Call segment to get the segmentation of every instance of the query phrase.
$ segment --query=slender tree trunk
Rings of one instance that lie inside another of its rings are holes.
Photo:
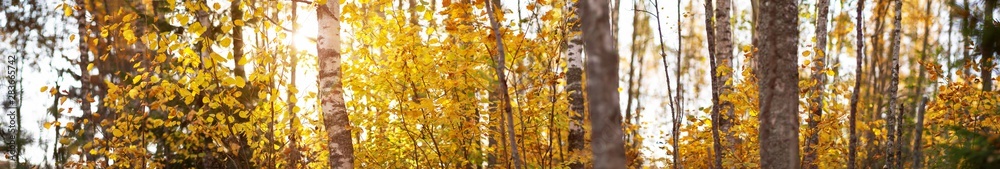
[[[297,114],[294,110],[296,103],[293,99],[295,97],[295,93],[291,92],[289,89],[286,97],[289,116],[289,128],[290,132],[288,138],[289,156],[286,160],[288,168],[302,168],[297,164],[300,160],[300,152],[298,146],[298,125],[294,125],[298,122]],[[294,84],[296,80],[298,57],[297,56],[297,50],[295,50],[290,59],[290,78],[291,84]],[[296,22],[297,18],[297,2],[292,2],[292,20]],[[292,31],[298,30],[298,25],[293,23]]]
[[[712,156],[714,160],[713,163],[713,168],[721,169],[722,165],[722,148],[720,135],[719,131],[721,122],[719,112],[721,109],[721,105],[719,98],[721,92],[720,89],[721,84],[719,74],[717,73],[718,67],[718,60],[716,50],[715,30],[716,26],[713,21],[713,4],[711,0],[705,0],[705,19],[706,31],[709,55],[711,88],[712,100],[713,105],[710,113],[712,124],[711,128],[713,143]]]
[[[319,25],[319,34],[317,39],[318,53],[318,60],[319,74],[317,78],[319,81],[319,94],[321,101],[322,115],[327,132],[329,157],[328,161],[330,168],[343,169],[353,168],[354,157],[353,152],[352,138],[350,128],[350,123],[344,101],[343,94],[343,89],[341,77],[340,24],[340,10],[339,1],[330,1],[325,4],[320,4],[317,8],[317,17]]]
[[[918,78],[916,82],[915,92],[913,98],[915,104],[919,102],[922,97],[924,90],[923,83],[924,85],[926,71],[925,67],[921,65],[922,63],[926,61],[927,54],[927,48],[929,48],[929,43],[928,45],[930,31],[930,27],[931,23],[926,21],[924,24],[923,43],[922,41],[921,55],[919,61],[921,64],[918,64],[919,68]],[[927,1],[925,9],[925,15],[930,16],[931,12],[930,8],[933,1]],[[914,106],[914,113],[920,108],[918,106]]]
[[[681,102],[677,102],[678,106],[673,112],[673,118],[670,119],[673,121],[673,133],[671,133],[672,140],[674,141],[672,145],[674,149],[673,153],[674,166],[673,164],[674,169],[680,169],[680,146],[677,142],[680,136],[681,118],[684,114],[684,108]],[[684,39],[681,34],[683,30],[681,24],[681,1],[677,1],[677,77],[678,81],[677,86],[677,98],[675,101],[683,100],[683,96],[684,91],[681,90],[681,85],[680,81],[681,77],[680,70],[682,70],[680,59],[685,55],[680,52],[684,50]],[[666,57],[665,51],[663,51],[663,29],[657,29],[660,33],[660,47],[663,57]],[[660,26],[660,17],[656,15],[656,24]],[[668,73],[667,78],[667,85],[670,85],[670,76]],[[659,15],[659,4],[657,7],[656,13]],[[663,65],[663,68],[666,69],[667,65]],[[668,88],[667,94],[670,93]],[[666,64],[665,60],[663,64]]]
[[[504,72],[505,68],[505,48],[502,42],[502,34],[500,34],[500,27],[495,15],[495,10],[493,9],[500,5],[495,3],[497,1],[488,0],[487,10],[492,27],[494,36],[497,44],[497,56],[496,60],[497,64],[496,71],[498,78],[499,87],[498,92],[502,92],[500,95],[503,102],[504,113],[506,117],[507,126],[507,130],[511,155],[514,161],[514,167],[518,169],[522,168],[522,160],[519,155],[517,146],[513,115],[510,97],[508,93],[506,77]]]
[[[809,135],[804,149],[805,155],[803,162],[803,167],[809,169],[817,169],[818,165],[816,161],[817,157],[816,146],[819,146],[819,134],[820,130],[818,126],[823,113],[823,92],[826,81],[826,76],[823,72],[826,66],[826,58],[827,30],[827,26],[829,6],[829,0],[819,0],[817,7],[818,9],[818,15],[816,33],[817,42],[815,47],[817,58],[813,61],[814,65],[812,78],[817,81],[813,91],[811,112],[808,119],[809,131]]]
[[[673,150],[674,168],[678,168],[678,157],[679,148],[677,142],[680,124],[678,116],[682,115],[682,111],[679,105],[679,98],[674,97],[674,100],[669,102],[669,109],[674,118],[673,119],[674,125],[672,128],[673,131],[672,136],[674,139]],[[663,38],[663,33],[662,29],[657,29],[659,37],[660,44],[659,44],[661,60],[664,68],[665,77],[667,88],[667,96],[673,96],[671,88],[672,88],[670,79],[668,63],[667,63],[665,43]],[[659,10],[660,8],[658,2],[654,2],[653,5],[655,13],[656,21],[657,25],[662,25],[659,15],[660,14]]]
[[[982,55],[980,62],[980,72],[982,81],[983,91],[992,91],[993,83],[993,69],[995,64],[993,60],[996,40],[998,35],[997,31],[997,27],[995,24],[993,12],[997,4],[997,0],[985,0],[985,15],[983,23],[984,25],[982,39],[980,43],[981,47],[980,47]]]
[[[569,34],[566,53],[567,57],[568,68],[566,76],[567,82],[566,90],[569,94],[570,112],[569,133],[568,137],[569,143],[568,149],[572,157],[578,157],[583,156],[585,144],[584,142],[585,132],[583,127],[585,111],[582,87],[583,63],[582,57],[583,49],[583,44],[578,9],[574,0],[567,0],[567,4],[564,7],[568,14],[566,22],[569,26]],[[583,163],[577,160],[573,160],[568,166],[573,169],[583,169]]]
[[[497,139],[503,140],[504,135],[502,129],[499,124],[502,124],[500,118],[496,116],[491,115],[488,119],[489,132],[486,132],[492,134],[487,135],[488,139],[489,148],[493,148],[493,151],[490,151],[487,158],[486,168],[496,168],[499,166],[497,162],[498,153],[501,149],[501,143],[499,143]],[[499,92],[495,91],[491,91],[489,95],[488,102],[489,100],[488,108],[488,112],[497,112],[498,108],[497,104],[499,101],[498,97]],[[494,81],[491,85],[492,88],[498,88],[500,87],[493,87],[500,85]]]
[[[923,98],[924,87],[923,86],[924,83],[926,70],[924,66],[920,65],[918,77],[916,84],[914,96],[912,97],[917,106],[914,106],[914,112],[917,112],[916,116],[917,120],[913,145],[913,168],[922,168],[921,157],[921,145],[924,109],[927,98]],[[926,22],[924,27],[923,46],[921,50],[920,63],[922,63],[926,61],[929,37],[931,22]],[[930,8],[933,1],[927,1],[925,9],[925,14],[929,16],[931,13]],[[903,165],[901,161],[900,165]]]
[[[608,21],[609,17],[608,0],[584,0],[579,2],[580,17],[582,22],[583,38],[586,52],[588,56],[586,64],[587,80],[587,100],[589,107],[592,130],[591,134],[594,168],[622,168],[626,166],[623,138],[622,119],[620,112],[619,97],[617,92],[618,84],[618,58],[615,49],[610,25]]]
[[[638,32],[633,29],[631,43],[631,53],[629,66],[628,79],[627,83],[628,83],[626,102],[626,108],[623,127],[626,129],[625,133],[626,151],[626,160],[628,168],[639,168],[642,164],[637,162],[639,149],[637,144],[632,144],[633,143],[637,143],[636,138],[638,134],[637,130],[626,130],[632,126],[637,126],[638,121],[633,121],[633,111],[632,107],[634,98],[637,88],[635,88],[635,75],[637,67],[636,62],[640,56],[636,53]],[[633,15],[633,28],[636,28],[636,21],[639,15]],[[635,150],[634,152],[630,152],[630,150]],[[631,153],[637,154],[635,156]]]
[[[925,96],[924,98],[922,98],[918,107],[917,112],[916,118],[917,118],[915,133],[913,147],[913,169],[919,169],[923,167],[923,157],[921,147],[922,149],[922,142],[923,123],[926,106],[928,100]]]
[[[677,141],[679,132],[679,128],[681,124],[681,120],[684,113],[683,102],[683,91],[680,83],[682,76],[681,71],[683,68],[681,64],[681,60],[683,56],[682,53],[684,47],[683,42],[682,30],[681,21],[682,16],[681,13],[681,0],[678,0],[677,3],[677,32],[678,36],[677,61],[677,76],[678,81],[677,88],[677,95],[676,102],[678,109],[673,110],[673,115],[672,119],[673,123],[672,129],[673,145],[673,169],[679,169],[679,153],[680,149]],[[657,22],[658,26],[661,23]],[[656,19],[659,21],[659,18]]]
[[[963,52],[962,66],[963,66],[963,76],[971,76],[971,67],[964,67],[964,65],[971,64],[972,62],[972,58],[969,49],[964,46],[970,46],[972,42],[970,39],[971,29],[974,28],[974,23],[971,22],[973,15],[966,14],[962,21],[962,25],[961,30],[963,37],[963,47],[959,47]],[[970,5],[970,0],[964,0],[963,7],[965,11],[971,11]],[[957,77],[960,78],[967,78],[965,77]]]
[[[760,122],[759,134],[761,162],[759,167],[777,169],[800,168],[798,134],[799,129],[798,106],[798,71],[796,65],[798,61],[797,51],[799,30],[797,29],[798,21],[798,8],[795,0],[775,0],[759,4],[759,21],[754,30],[760,34],[758,43],[753,45],[759,47],[758,56],[762,65],[770,66],[761,66],[759,86],[760,110],[759,118]]]
[[[855,78],[855,83],[850,101],[849,128],[849,151],[847,169],[855,169],[856,161],[858,136],[856,130],[857,120],[857,110],[862,74],[862,62],[864,59],[864,52],[863,25],[864,21],[863,18],[864,0],[859,0],[858,4],[856,20],[856,31],[857,35],[856,39],[857,49],[856,69]]]
[[[894,7],[895,18],[893,22],[892,39],[891,43],[892,45],[890,59],[890,84],[888,84],[889,90],[887,93],[889,108],[888,117],[886,121],[888,125],[888,141],[887,143],[888,153],[886,165],[894,168],[899,161],[897,156],[899,149],[898,135],[896,135],[899,126],[898,119],[902,117],[897,99],[897,95],[899,80],[899,69],[900,37],[902,0],[895,0],[895,9]]]
[[[244,65],[239,64],[239,60],[243,57],[243,49],[244,45],[243,41],[242,30],[243,26],[235,26],[232,31],[233,45],[233,59],[236,61],[234,71],[238,77],[246,77]],[[242,0],[234,0],[231,4],[230,9],[230,13],[233,20],[243,20],[243,12],[239,7]]]
[[[715,8],[715,18],[714,27],[716,35],[714,40],[716,41],[715,48],[715,58],[714,60],[716,68],[721,67],[727,67],[723,70],[733,70],[732,61],[733,56],[732,52],[733,48],[730,21],[730,12],[732,4],[730,0],[717,0]],[[724,134],[725,140],[717,140],[716,144],[722,146],[717,148],[716,167],[721,169],[723,166],[721,159],[725,157],[724,150],[734,150],[734,142],[735,138],[733,134],[730,130],[733,125],[732,119],[735,115],[731,108],[726,108],[733,106],[731,102],[723,100],[716,100],[714,107],[718,107],[716,110],[720,132]],[[716,85],[718,92],[716,97],[721,99],[721,96],[731,93],[732,86],[726,83],[732,78],[732,71],[723,71],[725,72],[712,71],[716,76],[718,85]],[[720,114],[723,109],[728,110],[725,114]]]

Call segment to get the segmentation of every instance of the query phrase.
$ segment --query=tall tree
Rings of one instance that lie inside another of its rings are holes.
[[[980,46],[982,56],[980,62],[980,66],[983,91],[992,91],[993,83],[993,77],[992,79],[993,69],[995,64],[993,60],[996,45],[997,35],[998,37],[996,22],[994,19],[994,10],[997,4],[997,0],[985,0],[984,19],[983,23],[984,27],[982,31]]]
[[[826,76],[823,72],[826,66],[826,60],[827,28],[829,5],[829,0],[819,0],[817,5],[818,13],[818,18],[816,22],[817,27],[815,31],[816,37],[816,44],[815,48],[816,58],[812,63],[814,63],[812,78],[817,82],[814,87],[812,97],[812,105],[808,119],[809,135],[804,150],[805,156],[803,159],[804,168],[811,169],[815,169],[819,167],[816,161],[817,156],[816,147],[819,143],[819,130],[818,125],[823,113],[823,92],[826,81]]]
[[[510,96],[508,94],[506,77],[504,72],[505,68],[505,52],[502,40],[502,35],[500,32],[500,28],[496,14],[494,9],[499,6],[498,1],[488,0],[486,6],[489,18],[493,31],[493,36],[495,37],[497,50],[497,58],[495,59],[497,63],[496,71],[498,78],[499,87],[498,92],[502,92],[500,95],[503,102],[505,117],[506,115],[507,131],[511,156],[514,161],[514,167],[518,169],[522,168],[522,161],[518,153],[515,131],[514,130],[514,122]]]
[[[913,169],[919,169],[923,167],[923,156],[921,148],[922,148],[922,140],[924,116],[926,111],[927,97],[923,97],[919,102],[917,110],[917,119],[913,147]]]
[[[924,66],[920,66],[916,87],[913,99],[917,106],[914,106],[915,117],[917,121],[915,128],[913,140],[913,168],[922,168],[922,158],[921,141],[923,129],[923,120],[926,101],[926,97],[923,97],[923,93],[924,89],[923,85],[925,80],[926,69]],[[926,61],[927,53],[931,22],[929,21],[924,23],[924,32],[920,58],[919,62],[922,64]],[[931,17],[931,6],[933,1],[928,1],[926,4],[924,13],[926,17]]]
[[[680,152],[678,143],[679,135],[679,130],[684,112],[683,103],[683,92],[680,81],[681,77],[682,79],[681,71],[683,68],[681,64],[681,60],[683,56],[682,52],[684,48],[682,32],[683,28],[680,24],[681,22],[681,2],[682,1],[678,0],[676,5],[677,11],[677,24],[678,22],[677,31],[678,44],[677,53],[677,74],[678,78],[676,103],[678,108],[673,112],[672,117],[673,127],[672,125],[673,149],[673,169],[680,169],[679,160],[680,162],[679,153]],[[658,16],[657,18],[657,24],[660,24]]]
[[[717,140],[716,157],[716,168],[722,168],[722,163],[721,159],[725,156],[722,150],[734,150],[732,142],[736,139],[730,130],[733,125],[731,118],[735,116],[733,109],[731,107],[733,104],[726,100],[720,100],[721,96],[729,94],[732,88],[727,82],[732,78],[732,60],[733,56],[732,52],[733,48],[732,37],[730,26],[730,18],[731,0],[717,0],[715,8],[715,18],[714,27],[716,35],[713,40],[715,41],[715,59],[713,59],[715,63],[716,71],[712,71],[716,83],[713,90],[716,99],[713,105],[713,110],[716,114],[717,120],[715,124],[719,124],[719,131],[725,135],[725,140]],[[729,110],[722,114],[723,109]],[[719,71],[719,67],[725,67]]]
[[[857,109],[860,91],[860,87],[862,75],[862,64],[864,59],[863,54],[864,56],[863,22],[864,24],[863,18],[864,0],[860,0],[858,3],[858,7],[856,10],[856,36],[857,34],[856,41],[858,47],[856,49],[857,53],[855,77],[855,82],[852,94],[850,100],[849,129],[849,143],[848,152],[849,150],[847,169],[854,169],[856,164],[857,146],[858,139],[857,132]]]
[[[594,162],[594,168],[621,168],[626,167],[622,125],[622,118],[620,113],[619,96],[617,92],[618,86],[618,58],[614,46],[610,23],[608,22],[609,16],[608,0],[578,0],[583,33],[584,48],[587,55],[586,68],[587,80],[586,87],[590,118],[593,131],[591,135],[592,144],[591,144]]]
[[[319,90],[318,95],[321,100],[322,117],[327,131],[329,158],[329,165],[331,168],[344,169],[353,168],[354,152],[350,127],[350,123],[345,105],[343,94],[343,83],[341,78],[340,22],[340,10],[339,1],[329,1],[325,4],[320,4],[316,10],[319,27],[319,31],[317,40],[319,73],[317,78],[319,81]]]
[[[902,117],[897,97],[899,78],[899,64],[901,20],[902,0],[896,0],[894,9],[895,17],[893,21],[893,29],[891,33],[892,40],[891,43],[892,45],[890,57],[890,81],[887,94],[889,107],[888,113],[888,117],[886,120],[888,135],[886,146],[888,147],[886,165],[891,168],[895,167],[899,161],[897,156],[900,149],[899,136],[897,133],[899,129],[899,122]]]
[[[758,25],[753,29],[760,34],[757,38],[761,38],[753,45],[759,48],[757,56],[762,65],[759,73],[760,77],[759,84],[760,111],[759,118],[760,164],[760,168],[799,168],[800,164],[799,159],[798,133],[799,129],[798,106],[798,71],[796,65],[798,61],[797,51],[799,30],[797,29],[798,21],[797,15],[798,11],[797,0],[776,0],[759,4]]]
[[[569,134],[568,138],[569,142],[569,152],[574,156],[583,154],[585,133],[583,126],[585,113],[584,100],[582,85],[583,65],[582,54],[584,46],[583,44],[578,9],[574,0],[566,0],[567,4],[563,7],[568,12],[566,22],[569,26],[567,31],[569,36],[566,51],[568,67],[566,78],[567,82],[566,89],[569,94],[569,98],[570,110],[569,115],[570,119],[569,126]],[[579,169],[583,168],[583,164],[576,159],[568,166],[573,169]]]
[[[706,40],[708,45],[710,70],[711,94],[711,98],[713,105],[711,109],[710,116],[713,125],[712,125],[711,130],[713,142],[713,166],[720,169],[722,160],[721,153],[722,149],[719,131],[719,111],[721,106],[719,106],[719,99],[720,93],[719,89],[720,83],[716,72],[718,68],[716,55],[715,40],[715,32],[713,18],[713,4],[711,0],[705,0],[705,16]]]

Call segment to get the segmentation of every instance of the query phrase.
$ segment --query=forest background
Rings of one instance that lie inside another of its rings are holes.
[[[579,70],[588,57],[580,37],[586,36],[573,0],[501,1],[479,0],[352,0],[332,2],[321,0],[236,1],[218,0],[107,0],[31,1],[3,0],[1,55],[16,56],[20,76],[14,79],[23,98],[19,122],[18,141],[2,145],[24,155],[5,158],[20,167],[73,168],[142,167],[165,168],[336,168],[334,159],[350,158],[356,168],[478,168],[482,167],[575,168],[594,166],[590,123],[582,86],[590,86]],[[797,163],[804,168],[888,167],[893,168],[975,168],[999,165],[1000,92],[996,92],[996,0],[790,0],[797,32],[795,45],[778,48],[796,48],[795,67],[797,94]],[[760,144],[781,144],[759,141],[761,88],[759,66],[778,66],[769,61],[758,61],[756,35],[769,35],[759,30],[760,4],[748,0],[682,1],[612,1],[607,2],[611,40],[617,60],[617,89],[625,163],[631,168],[761,166]],[[324,106],[323,71],[335,71],[342,81],[342,113],[350,118],[335,130]],[[337,25],[342,66],[320,66],[332,58],[322,52],[323,26]],[[336,131],[348,131],[351,153],[335,152]],[[338,23],[323,22],[322,11],[337,11]]]

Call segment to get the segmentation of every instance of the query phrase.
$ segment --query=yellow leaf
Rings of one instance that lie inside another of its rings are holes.
[[[247,62],[247,57],[242,57],[237,61],[238,63],[236,64],[241,65],[245,65]]]
[[[234,78],[228,77],[227,77],[223,79],[223,84],[228,85],[234,85],[236,83]]]
[[[234,23],[235,25],[240,26],[244,26],[244,21],[242,20],[235,20]]]
[[[48,88],[48,86],[42,86],[40,90],[40,92],[45,92]]]
[[[132,79],[133,83],[138,83],[139,79],[140,81],[142,77],[142,75],[137,75],[139,76],[136,76]]]
[[[826,75],[830,76],[834,76],[834,74],[835,72],[831,70],[827,70],[825,71]]]
[[[155,60],[158,62],[164,62],[166,58],[166,55],[162,54],[160,54],[156,56]]]
[[[68,98],[69,97],[61,97],[60,100],[60,104],[59,102],[60,105],[64,103]]]
[[[218,2],[214,2],[216,3],[213,3],[213,9],[218,10],[221,8],[220,4]]]
[[[108,28],[102,28],[101,31],[100,36],[101,34],[102,39],[103,38],[107,37],[109,33],[107,29]],[[95,38],[94,40],[96,41],[97,39]]]
[[[227,60],[220,55],[216,53],[213,53],[210,55],[213,60],[220,62],[225,62],[223,61]]]
[[[137,90],[134,88],[128,92],[128,96],[133,97],[131,98],[135,98],[138,94],[138,90]]]
[[[805,56],[810,56],[811,55],[811,51],[807,50],[803,52],[802,55]]]
[[[88,71],[92,71],[93,67],[94,67],[94,63],[90,63],[89,65],[88,63],[87,70]]]
[[[69,41],[71,41],[75,40],[76,36],[74,33],[73,35],[71,35],[69,39],[71,40]]]
[[[236,81],[236,86],[240,87],[241,88],[245,86],[245,81],[241,78],[236,78],[235,83]]]
[[[125,39],[128,43],[132,43],[135,42],[136,38],[133,31],[134,30],[128,29],[124,31],[123,31],[122,35],[123,35]]]
[[[229,46],[231,43],[231,39],[229,38],[223,38],[220,43],[221,46],[224,47],[229,47]]]
[[[176,16],[178,17],[177,18],[181,24],[185,24],[188,23],[189,17],[187,15],[181,14]]]
[[[113,129],[113,133],[112,133],[115,137],[119,137],[123,135],[122,131],[121,131],[117,129]]]
[[[222,24],[221,30],[224,32],[229,32],[233,27],[232,25],[228,24],[224,24],[223,26]]]
[[[92,149],[88,152],[92,155],[96,155],[98,152],[97,153],[96,149]]]
[[[45,129],[49,129],[51,127],[52,123],[50,122],[45,122],[44,124],[43,122],[43,126]]]
[[[204,30],[203,26],[198,22],[195,22],[191,24],[189,30],[190,30],[197,35],[201,35],[200,34],[205,31]]]
[[[72,11],[71,7],[67,4],[62,4],[64,12],[67,17],[72,15]]]
[[[60,138],[59,142],[62,144],[67,145],[72,141],[68,138],[64,137],[62,138]]]

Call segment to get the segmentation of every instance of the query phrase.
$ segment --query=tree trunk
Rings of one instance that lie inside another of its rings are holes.
[[[713,105],[711,109],[710,116],[712,122],[711,131],[713,143],[712,154],[713,160],[713,167],[719,169],[722,167],[722,158],[721,153],[722,149],[719,131],[719,123],[720,125],[719,112],[721,107],[719,103],[720,90],[719,89],[720,84],[717,72],[717,62],[715,45],[716,41],[714,36],[715,32],[715,26],[712,20],[714,15],[713,12],[713,4],[711,0],[705,0],[705,10],[706,40],[708,45],[710,69],[710,76],[712,100]]]
[[[716,35],[714,40],[716,41],[715,48],[715,57],[714,61],[716,67],[727,67],[723,70],[733,70],[732,62],[733,54],[732,36],[730,26],[730,10],[732,5],[730,0],[717,0],[717,6],[715,6],[715,19],[714,26]],[[719,140],[716,142],[722,146],[717,149],[716,166],[721,169],[723,165],[721,160],[725,155],[722,150],[734,150],[734,142],[735,138],[733,134],[730,130],[733,125],[732,119],[735,115],[731,108],[726,108],[732,106],[732,103],[728,101],[718,100],[712,108],[718,107],[716,111],[718,119],[718,123],[722,134],[724,134],[725,140]],[[721,96],[731,93],[732,86],[725,83],[732,78],[732,71],[725,71],[723,72],[713,71],[713,74],[716,74],[718,85],[716,85],[718,92],[716,97],[721,98]],[[724,114],[720,114],[723,109],[729,110]]]
[[[985,0],[985,17],[983,22],[984,26],[980,49],[981,49],[982,57],[980,61],[981,71],[980,70],[982,82],[983,91],[992,91],[993,81],[992,75],[994,66],[995,64],[993,60],[996,40],[997,36],[997,31],[993,15],[993,12],[997,3],[997,0]]]
[[[679,146],[677,140],[678,140],[679,128],[681,124],[681,120],[684,112],[683,105],[683,91],[680,83],[682,76],[681,71],[683,67],[681,67],[682,52],[684,47],[683,42],[682,30],[683,26],[680,25],[681,21],[681,1],[679,0],[677,2],[677,21],[678,37],[677,60],[677,77],[678,81],[677,88],[677,95],[676,102],[678,109],[676,109],[672,115],[673,126],[672,127],[673,131],[671,136],[673,139],[672,147],[673,145],[673,169],[679,169]],[[659,26],[659,17],[657,17],[657,23]],[[661,40],[661,46],[663,45]]]
[[[585,145],[584,141],[585,137],[585,132],[583,127],[585,111],[582,87],[583,63],[582,57],[583,47],[582,34],[580,24],[578,9],[574,0],[568,0],[564,7],[568,14],[566,22],[569,26],[569,35],[568,42],[566,47],[567,63],[568,68],[566,76],[567,83],[566,90],[569,94],[570,111],[569,114],[570,119],[569,126],[569,147],[568,147],[571,157],[578,157],[583,155]],[[583,169],[583,164],[579,161],[574,159],[568,166],[572,169]]]
[[[895,17],[893,21],[893,29],[891,33],[892,40],[891,43],[892,45],[890,59],[890,81],[887,94],[889,107],[888,118],[886,119],[888,138],[887,146],[889,155],[887,156],[886,165],[893,168],[899,163],[897,155],[899,150],[899,140],[898,135],[896,135],[899,125],[898,120],[902,117],[897,99],[898,86],[899,82],[899,69],[900,37],[902,0],[896,0],[894,9]]]
[[[818,165],[816,162],[817,157],[816,146],[819,145],[819,134],[820,130],[818,126],[823,113],[823,96],[824,84],[826,84],[826,76],[823,72],[826,66],[826,52],[825,48],[827,43],[827,26],[829,6],[829,0],[819,0],[817,7],[818,9],[818,15],[816,33],[817,42],[815,47],[817,58],[813,61],[814,65],[812,78],[818,82],[813,90],[811,114],[809,114],[808,123],[810,132],[804,149],[805,155],[803,162],[804,168],[811,169],[817,169]]]
[[[922,142],[923,123],[926,105],[928,99],[925,97],[920,101],[920,105],[919,103],[916,117],[917,119],[914,139],[913,150],[914,154],[913,167],[914,169],[918,169],[922,168],[923,164],[922,162],[923,158],[922,151],[922,145],[921,140]]]
[[[497,44],[497,56],[496,60],[497,64],[496,71],[498,78],[499,87],[498,92],[502,92],[500,95],[503,102],[504,109],[504,113],[506,116],[508,137],[511,154],[514,161],[514,167],[518,169],[522,168],[522,161],[518,153],[514,123],[513,115],[510,98],[508,93],[506,77],[503,70],[505,70],[505,52],[499,28],[500,27],[495,15],[495,8],[499,6],[496,1],[488,0],[487,9],[493,32]]]
[[[594,168],[622,168],[626,167],[622,125],[622,118],[620,113],[619,96],[617,92],[618,84],[618,58],[615,49],[609,20],[609,9],[607,0],[584,0],[579,3],[583,32],[583,38],[586,52],[588,56],[586,64],[587,80],[586,87],[592,130],[591,134]]]
[[[296,103],[293,99],[296,94],[288,90],[286,95],[288,112],[289,112],[289,129],[288,144],[289,154],[286,160],[288,168],[301,168],[298,164],[301,156],[298,144],[298,126],[294,124],[298,122],[297,114],[294,110]],[[290,79],[291,84],[294,84],[296,80],[298,57],[296,48],[295,52],[290,57]],[[292,20],[297,22],[297,2],[292,2]],[[292,31],[298,30],[298,25],[293,23]],[[237,68],[241,70],[242,65],[237,65]],[[239,73],[237,74],[242,74],[242,69]],[[239,62],[239,59],[235,59]],[[236,31],[242,31],[238,30],[233,30]]]
[[[329,157],[328,161],[330,168],[345,169],[353,168],[354,161],[352,139],[350,128],[350,123],[344,101],[341,75],[340,26],[340,12],[339,1],[330,1],[325,4],[322,4],[317,7],[317,17],[319,24],[319,34],[317,40],[319,73],[317,78],[319,81],[319,94],[321,101],[322,116],[327,132]]]
[[[797,66],[798,58],[797,51],[799,30],[797,29],[798,21],[798,8],[795,0],[776,0],[758,4],[761,12],[758,16],[760,20],[754,31],[760,33],[758,43],[753,45],[759,47],[759,52],[756,57],[759,57],[761,64],[770,66],[761,66],[759,83],[760,113],[759,117],[760,125],[759,131],[760,151],[760,167],[780,169],[791,168],[799,168],[800,164],[799,158],[798,133],[799,129],[798,106],[798,73]]]
[[[924,66],[920,65],[918,77],[913,98],[916,106],[914,106],[914,112],[917,112],[916,116],[917,120],[915,132],[913,148],[913,168],[922,168],[921,159],[921,145],[923,121],[923,113],[926,102],[926,98],[922,99],[924,88],[923,86],[925,78],[926,70]],[[924,25],[924,34],[921,52],[920,61],[922,63],[926,61],[929,37],[931,23],[927,21]],[[925,14],[929,16],[931,13],[930,8],[933,1],[927,1],[925,8]]]
[[[862,62],[864,59],[863,54],[864,56],[863,22],[864,24],[863,18],[864,0],[860,0],[858,4],[856,20],[856,31],[857,35],[856,39],[857,49],[855,84],[850,101],[849,128],[849,145],[848,152],[849,150],[847,169],[855,169],[856,161],[858,136],[856,131],[857,115],[857,109],[860,91],[860,87],[862,76]]]

